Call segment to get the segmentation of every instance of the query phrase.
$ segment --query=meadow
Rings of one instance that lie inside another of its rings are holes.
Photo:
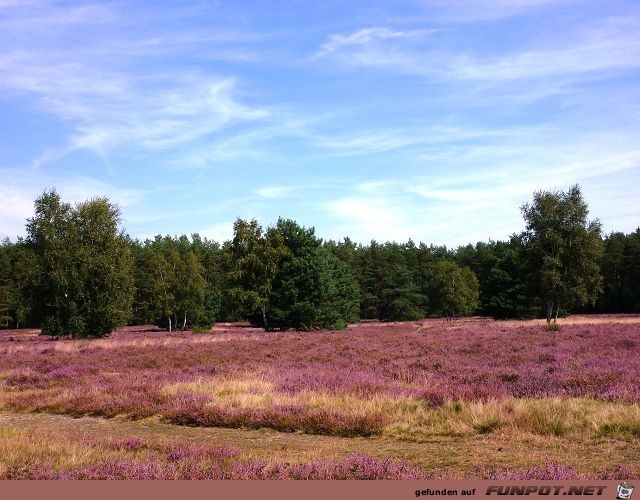
[[[208,333],[166,332],[153,327],[128,327],[100,340],[48,340],[36,330],[7,330],[0,332],[0,478],[153,478],[358,479],[463,478],[638,478],[640,459],[640,315],[601,315],[564,318],[561,332],[547,332],[542,321],[497,321],[481,318],[390,323],[366,322],[350,326],[346,331],[268,332],[242,324],[219,324]]]

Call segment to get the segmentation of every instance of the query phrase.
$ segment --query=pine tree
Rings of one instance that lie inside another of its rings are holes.
[[[347,323],[355,319],[359,300],[357,284],[352,275],[348,273],[339,260],[321,245],[321,241],[316,238],[314,229],[301,227],[293,220],[279,219],[275,229],[281,236],[283,244],[287,251],[282,258],[269,296],[270,320],[272,325],[282,329],[293,328],[303,330],[322,328],[340,329],[346,327]]]
[[[14,296],[16,292],[14,286],[12,278],[11,249],[11,244],[7,238],[0,245],[0,328],[9,328],[14,322],[11,312],[12,306],[15,300]]]

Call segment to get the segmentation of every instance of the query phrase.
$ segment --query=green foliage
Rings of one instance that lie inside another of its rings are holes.
[[[15,300],[14,298],[15,292],[13,285],[12,274],[12,265],[10,255],[12,248],[8,240],[4,240],[0,246],[0,327],[7,328],[15,322],[12,316],[12,306]]]
[[[274,230],[281,236],[286,253],[282,258],[269,297],[269,317],[271,326],[283,329],[295,328],[301,330],[309,330],[318,328],[342,329],[350,322],[357,320],[358,302],[358,286],[349,269],[327,250],[315,236],[313,228],[303,228],[293,221],[280,219]]]
[[[588,207],[582,196],[580,188],[576,185],[567,191],[535,192],[533,203],[522,206],[522,211],[526,224],[526,230],[523,235],[532,272],[532,282],[536,283],[539,296],[546,305],[546,317],[549,322],[555,312],[556,318],[560,306],[571,308],[589,303],[594,304],[602,289],[602,278],[599,265],[603,249],[599,220],[587,221]]]
[[[454,262],[448,261],[442,261],[434,265],[431,285],[432,311],[448,317],[464,316],[473,314],[479,305],[479,287],[477,278],[471,269],[465,267],[461,267]]]
[[[176,301],[173,289],[173,284],[175,280],[171,266],[163,254],[150,249],[148,259],[148,270],[150,279],[149,300],[156,322],[161,322],[167,320],[170,331],[172,324],[171,322],[174,314]]]
[[[561,325],[555,322],[550,322],[546,324],[545,328],[549,331],[551,331],[556,332],[561,331]]]
[[[400,321],[418,319],[427,315],[487,314],[499,318],[532,318],[546,307],[550,317],[573,311],[610,312],[640,312],[640,228],[631,234],[613,233],[601,240],[599,223],[586,221],[587,207],[577,186],[566,192],[536,192],[532,203],[522,207],[528,229],[521,235],[513,235],[509,240],[468,245],[456,249],[411,242],[358,244],[349,239],[322,243],[311,230],[283,218],[265,230],[255,221],[236,220],[233,239],[221,245],[198,235],[160,236],[139,243],[117,232],[118,210],[103,198],[74,206],[64,203],[54,191],[38,198],[34,217],[27,222],[28,240],[0,243],[0,327],[41,326],[50,335],[103,335],[129,318],[135,324],[158,324],[169,328],[210,327],[217,321],[251,320],[267,328],[341,328],[360,318]],[[134,291],[132,313],[128,313],[132,287]]]
[[[513,235],[508,242],[494,242],[490,245],[493,263],[485,279],[480,278],[480,296],[482,312],[497,318],[505,318],[528,319],[537,317],[539,309],[535,295],[526,278],[530,273],[525,257],[525,249],[521,237]]]
[[[192,329],[192,333],[195,334],[206,334],[211,333],[211,326],[202,326],[194,325]]]
[[[318,326],[338,330],[346,328],[349,323],[353,323],[359,321],[359,287],[351,269],[325,249],[321,249],[321,254],[324,270],[323,274],[325,278],[323,294],[321,294],[321,306]]]
[[[433,262],[449,254],[443,247],[435,247],[422,244],[418,247],[411,241],[404,244],[392,243],[380,244],[373,240],[368,246],[356,245],[346,237],[343,242],[336,243],[331,240],[324,246],[351,268],[360,288],[360,318],[365,319],[375,319],[401,321],[421,318],[426,314],[428,303],[428,281]]]
[[[398,266],[390,270],[387,285],[381,295],[380,315],[380,319],[386,321],[400,321],[415,320],[425,317],[427,298],[425,294],[421,293],[420,287],[414,280],[410,269],[403,266]]]
[[[203,309],[203,313],[198,322],[197,326],[204,327],[212,327],[216,322],[220,313],[222,296],[220,292],[215,289],[212,283],[205,283]]]
[[[158,237],[153,241],[148,241],[142,246],[136,243],[136,299],[134,305],[134,322],[141,324],[154,323],[170,329],[185,329],[188,325],[213,326],[217,319],[220,307],[220,295],[211,282],[207,282],[207,275],[201,257],[206,263],[207,244],[196,236],[193,245],[185,236],[175,239],[167,237]]]
[[[640,312],[640,228],[627,235],[620,233],[612,233],[604,239],[604,255],[600,262],[603,276],[604,290],[595,310],[599,312]]]
[[[238,218],[234,225],[234,237],[228,249],[227,258],[228,262],[227,285],[226,291],[231,301],[236,304],[236,309],[240,315],[246,317],[258,311],[261,317],[264,328],[269,329],[267,310],[274,280],[279,268],[280,261],[287,252],[279,232],[269,228],[265,235],[262,228],[256,220],[246,221]]]
[[[182,257],[176,249],[172,249],[169,256],[169,265],[171,272],[171,277],[170,282],[175,301],[173,310],[174,324],[182,329],[186,328],[189,318],[192,318],[192,322],[198,322],[205,314],[204,305],[206,286],[203,275],[203,268],[194,253],[189,250]]]
[[[33,266],[28,277],[32,300],[33,315],[36,322],[42,326],[43,333],[54,336],[69,335],[76,337],[104,336],[127,322],[130,316],[133,291],[132,259],[125,237],[118,232],[119,210],[103,197],[77,204],[74,208],[64,203],[56,192],[46,192],[35,201],[35,216],[28,220],[26,246],[33,256]]]

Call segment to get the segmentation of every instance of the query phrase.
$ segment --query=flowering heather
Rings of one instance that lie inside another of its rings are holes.
[[[280,463],[269,463],[258,461],[229,461],[228,457],[220,456],[193,455],[188,452],[179,454],[175,451],[168,460],[156,459],[147,461],[131,460],[113,460],[89,466],[64,469],[55,469],[47,464],[34,464],[10,468],[0,475],[0,479],[32,479],[101,480],[182,480],[186,479],[209,480],[394,480],[477,479],[519,480],[636,479],[640,477],[632,467],[619,467],[612,471],[603,471],[593,474],[580,474],[572,468],[548,461],[545,465],[516,470],[476,467],[474,474],[462,476],[438,469],[428,472],[412,467],[405,462],[388,460],[380,461],[363,454],[356,453],[339,462],[319,461],[298,464]]]
[[[443,433],[490,432],[506,425],[557,435],[566,434],[569,421],[594,429],[597,436],[626,435],[633,439],[640,435],[640,317],[571,318],[558,334],[546,331],[539,322],[505,322],[482,319],[459,320],[451,324],[436,319],[412,323],[362,323],[342,332],[325,331],[268,333],[240,325],[219,325],[211,335],[193,335],[188,332],[170,334],[153,328],[126,328],[103,340],[45,340],[34,331],[5,331],[0,334],[0,408],[24,411],[43,411],[73,415],[128,416],[136,419],[158,415],[171,422],[186,425],[260,428],[346,436],[366,436],[387,431],[402,437],[406,425],[436,426],[435,419],[441,419]],[[553,408],[543,421],[529,417],[546,413],[535,401],[545,399]],[[595,425],[580,423],[581,416],[592,411]],[[604,404],[630,404],[627,412]],[[455,421],[455,415],[465,416],[465,421]]]
[[[494,480],[577,480],[591,479],[610,480],[618,480],[626,478],[634,479],[638,477],[633,467],[627,466],[618,466],[615,470],[609,471],[604,471],[594,474],[583,474],[579,473],[572,467],[559,464],[547,460],[546,464],[518,470],[508,469],[501,469],[497,467],[476,467],[475,472],[470,478]]]

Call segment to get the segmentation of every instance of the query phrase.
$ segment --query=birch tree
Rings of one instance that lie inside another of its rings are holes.
[[[574,185],[567,191],[539,191],[534,194],[533,201],[521,207],[527,230],[523,234],[527,255],[535,272],[532,277],[536,284],[540,295],[545,305],[547,323],[556,322],[561,307],[567,309],[595,302],[602,289],[602,278],[599,264],[603,250],[600,221],[596,220],[588,221],[588,207],[582,196],[579,185]]]

